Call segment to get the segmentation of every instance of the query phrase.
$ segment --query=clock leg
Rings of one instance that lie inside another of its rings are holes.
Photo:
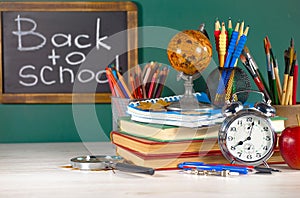
[[[263,164],[268,168],[270,168],[266,161],[263,161]]]

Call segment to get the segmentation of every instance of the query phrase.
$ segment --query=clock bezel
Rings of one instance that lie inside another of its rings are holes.
[[[225,158],[231,162],[229,163],[235,163],[244,164],[248,165],[255,166],[262,164],[266,164],[266,162],[272,155],[274,151],[277,141],[276,134],[271,122],[270,118],[264,115],[259,111],[255,109],[242,109],[234,115],[231,116],[226,118],[225,119],[220,127],[219,133],[218,136],[218,143],[221,151]],[[271,145],[271,147],[268,152],[259,159],[258,160],[248,161],[243,160],[232,154],[227,146],[227,132],[232,123],[237,119],[241,117],[247,116],[250,115],[265,119],[272,133],[271,137],[273,141],[273,145]]]

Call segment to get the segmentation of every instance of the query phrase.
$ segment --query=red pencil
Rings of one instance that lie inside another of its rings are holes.
[[[166,82],[166,79],[169,71],[168,67],[164,67],[162,71],[162,74],[160,82],[157,90],[155,96],[157,98],[161,97],[165,82]]]
[[[215,40],[216,52],[217,50],[218,56],[219,54],[219,37],[221,32],[220,27],[221,29],[220,21],[219,23],[218,19],[216,19],[215,26],[214,34]]]
[[[148,96],[148,98],[152,98],[153,94],[156,81],[156,80],[158,73],[159,70],[157,70],[153,75],[149,89]]]
[[[293,93],[292,104],[295,105],[296,105],[297,101],[297,93],[298,77],[298,62],[297,59],[294,67],[294,71],[293,84]]]

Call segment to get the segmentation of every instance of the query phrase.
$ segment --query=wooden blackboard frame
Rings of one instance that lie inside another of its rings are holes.
[[[127,29],[131,29],[127,36],[127,43],[128,49],[127,56],[128,70],[132,66],[137,65],[138,61],[137,48],[137,8],[135,4],[131,2],[0,2],[0,73],[0,99],[1,103],[110,103],[111,99],[111,93],[40,93],[5,93],[3,87],[3,63],[2,20],[2,12],[10,11],[49,12],[53,11],[72,12],[94,12],[117,11],[125,11],[127,14]]]

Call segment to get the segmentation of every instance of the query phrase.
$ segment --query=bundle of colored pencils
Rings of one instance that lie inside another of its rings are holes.
[[[277,105],[289,105],[296,104],[297,91],[298,79],[298,64],[297,59],[296,52],[294,48],[294,41],[295,40],[291,39],[289,48],[284,52],[285,67],[283,83],[282,84],[279,75],[279,68],[277,60],[273,53],[270,40],[267,35],[264,39],[264,44],[266,56],[267,67],[269,87],[269,93],[272,100],[272,104]]]
[[[216,95],[214,100],[214,104],[219,105],[224,104],[224,99],[227,100],[231,97],[233,90],[233,86],[234,72],[233,68],[237,65],[237,61],[246,42],[249,29],[248,25],[244,30],[244,20],[242,23],[238,22],[237,23],[234,30],[232,27],[232,22],[229,18],[227,30],[223,21],[221,26],[219,20],[216,20],[215,25],[214,37],[215,37],[216,50],[218,53],[219,65],[222,70],[222,72],[217,89]]]
[[[130,70],[129,79],[129,87],[126,83],[123,77],[120,73],[114,66],[110,66],[106,68],[106,74],[111,91],[113,96],[124,98],[137,99],[157,98],[162,96],[161,95],[169,72],[169,68],[167,66],[163,67],[159,64],[155,62],[151,62],[146,64],[142,71],[139,65],[135,66],[134,68]]]

